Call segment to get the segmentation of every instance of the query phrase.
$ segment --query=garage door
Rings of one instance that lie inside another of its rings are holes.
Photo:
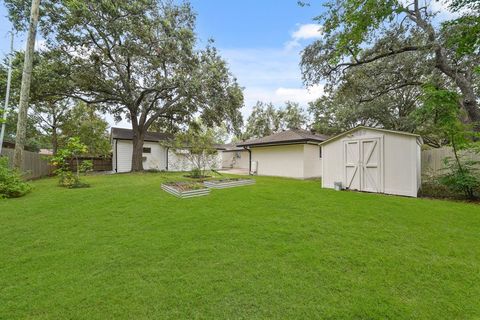
[[[344,142],[344,164],[345,168],[344,175],[345,188],[349,189],[372,192],[383,192],[381,174],[382,161],[381,154],[381,146],[380,139],[377,138],[373,139],[348,140]]]

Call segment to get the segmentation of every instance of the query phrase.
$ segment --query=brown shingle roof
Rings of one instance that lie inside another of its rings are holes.
[[[299,143],[316,142],[320,143],[328,139],[329,137],[325,135],[319,134],[315,134],[309,131],[305,130],[297,129],[293,129],[277,133],[264,137],[256,139],[251,139],[237,144],[238,147],[249,146],[272,145],[277,145],[289,143]]]
[[[112,127],[111,130],[111,139],[132,140],[133,138],[133,130],[124,128],[118,128]],[[157,132],[146,132],[144,140],[147,141],[151,141],[155,142],[168,140],[173,138],[172,134]]]

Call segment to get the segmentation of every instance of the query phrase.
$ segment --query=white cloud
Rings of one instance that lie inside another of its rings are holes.
[[[316,99],[320,97],[324,94],[324,87],[323,83],[309,88],[290,88],[280,87],[275,91],[275,95],[284,101],[291,101],[298,102],[301,104],[305,104]]]
[[[317,24],[302,24],[304,25],[299,25],[298,29],[294,32],[292,34],[292,38],[295,39],[317,39],[321,37],[322,35],[322,29],[321,25]]]
[[[299,24],[296,31],[291,34],[291,39],[285,44],[285,48],[288,50],[301,46],[301,40],[317,39],[321,38],[323,33],[322,30],[322,26],[318,24]]]

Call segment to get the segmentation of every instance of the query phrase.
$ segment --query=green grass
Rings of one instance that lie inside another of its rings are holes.
[[[209,196],[189,199],[178,199],[160,190],[160,182],[174,180],[175,174],[152,174],[88,176],[91,188],[70,190],[57,187],[55,178],[35,181],[33,192],[22,198],[0,201],[0,319],[213,319],[300,318],[346,319],[480,319],[480,206],[471,204],[327,190],[320,188],[318,181],[301,181],[257,176],[257,185],[212,191]]]

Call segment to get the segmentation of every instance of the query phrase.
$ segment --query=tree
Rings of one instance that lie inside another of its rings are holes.
[[[28,30],[27,43],[23,71],[19,107],[17,127],[15,141],[15,148],[13,160],[13,164],[15,168],[20,168],[23,160],[23,150],[25,145],[26,135],[26,130],[27,118],[29,99],[31,79],[33,64],[33,59],[35,44],[35,40],[39,15],[39,10],[40,0],[32,0],[30,14],[30,21]]]
[[[258,101],[254,107],[250,115],[247,120],[245,131],[241,138],[243,139],[258,138],[273,134],[282,130],[293,129],[301,129],[306,127],[308,120],[308,118],[303,108],[300,107],[298,103],[289,101],[286,102],[284,108],[277,108],[271,103],[266,104],[266,103]]]
[[[422,98],[423,102],[422,107],[417,110],[416,114],[422,126],[429,126],[433,127],[435,132],[451,146],[453,151],[454,157],[444,159],[446,167],[446,171],[440,178],[440,182],[456,192],[461,191],[468,199],[474,199],[476,190],[480,187],[480,175],[478,175],[478,169],[479,161],[465,160],[460,151],[478,149],[478,142],[472,142],[475,135],[478,137],[478,133],[473,133],[470,128],[459,120],[461,117],[460,112],[457,106],[458,97],[457,93],[445,89],[432,84],[426,84],[423,88],[423,93]]]
[[[65,141],[67,142],[73,137],[78,138],[79,142],[88,147],[88,155],[95,156],[104,156],[110,154],[111,148],[107,131],[108,127],[108,123],[103,118],[97,114],[97,110],[96,106],[82,102],[79,102],[65,114],[65,119],[63,123],[60,127],[62,136],[61,139],[62,140],[61,144],[65,146]]]
[[[27,146],[31,146],[34,140],[36,147],[51,147],[56,154],[58,146],[58,138],[60,134],[59,130],[65,118],[66,113],[73,103],[72,99],[66,96],[71,89],[70,71],[67,65],[60,60],[61,57],[58,52],[52,51],[43,51],[34,53],[29,102],[30,106],[30,111],[27,115],[26,140]],[[13,115],[10,117],[17,117],[23,66],[25,56],[23,52],[16,52],[14,56],[12,78],[11,103]],[[7,129],[11,138],[15,138],[15,130],[16,124],[9,121]],[[0,65],[0,83],[6,82],[6,69]],[[50,141],[42,139],[42,146],[37,143],[41,134],[48,136]],[[1,88],[0,91],[3,95]]]
[[[308,121],[308,118],[303,108],[300,107],[299,103],[288,101],[285,104],[285,108],[278,110],[278,117],[280,120],[280,128],[285,130],[288,129],[304,129]]]
[[[412,132],[416,131],[417,125],[412,113],[421,105],[422,84],[434,78],[439,79],[438,73],[424,54],[418,52],[406,55],[396,56],[384,61],[376,61],[346,70],[339,84],[330,84],[325,87],[326,95],[309,104],[309,111],[313,119],[313,126],[317,131],[327,134],[337,134],[359,125],[381,127],[388,129]],[[381,41],[393,41],[388,36]]]
[[[76,86],[69,95],[87,102],[99,105],[113,114],[117,120],[125,117],[132,123],[133,139],[132,171],[142,170],[142,147],[145,134],[151,125],[161,117],[179,123],[187,123],[198,114],[206,124],[227,124],[229,131],[238,128],[241,122],[239,110],[243,103],[242,91],[228,70],[227,66],[210,42],[205,50],[195,50],[196,40],[194,31],[195,17],[189,4],[174,5],[170,2],[161,2],[156,0],[132,1],[90,1],[44,1],[46,25],[50,45],[63,50],[67,62],[73,69],[72,78]],[[11,12],[17,13],[22,11],[12,9]]]
[[[199,178],[206,176],[206,170],[209,168],[215,168],[218,152],[215,147],[215,144],[219,142],[217,133],[213,128],[208,128],[198,121],[190,123],[188,130],[176,134],[175,139],[167,144],[169,148],[185,157],[192,167],[192,177]]]
[[[390,1],[368,0],[361,2],[354,0],[329,1],[325,5],[326,9],[325,13],[315,18],[323,27],[323,37],[307,47],[303,52],[301,64],[304,80],[307,84],[313,84],[323,79],[338,81],[346,70],[378,61],[385,61],[391,57],[402,56],[412,53],[421,52],[431,55],[434,67],[450,80],[461,93],[460,105],[467,113],[469,122],[480,122],[480,112],[477,102],[472,71],[477,64],[478,59],[467,59],[459,60],[452,55],[447,44],[445,36],[432,21],[433,14],[429,3],[423,7],[418,0],[412,0],[407,3],[394,0]],[[377,40],[385,37],[386,34],[394,35],[397,41],[383,42]]]
[[[59,184],[64,187],[71,188],[77,188],[88,187],[89,185],[80,181],[80,172],[84,171],[81,164],[80,165],[79,157],[88,153],[88,147],[80,141],[79,137],[73,137],[68,139],[64,147],[60,149],[56,155],[51,160],[51,164],[56,167],[55,174],[59,176]],[[74,160],[76,169],[74,173],[71,171],[70,160]],[[89,169],[91,166],[91,162],[87,162]]]
[[[252,112],[248,118],[246,123],[246,127],[245,132],[243,136],[244,139],[255,138],[266,136],[278,131],[280,128],[280,120],[277,112],[275,108],[272,103],[266,104],[262,102],[258,101],[253,108]]]

